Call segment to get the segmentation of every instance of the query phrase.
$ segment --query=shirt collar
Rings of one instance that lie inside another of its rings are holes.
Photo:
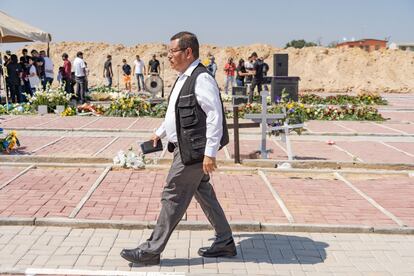
[[[200,62],[200,61],[201,60],[197,59],[191,64],[190,65],[183,74],[179,74],[180,78],[182,75],[191,76],[192,72],[193,72]]]

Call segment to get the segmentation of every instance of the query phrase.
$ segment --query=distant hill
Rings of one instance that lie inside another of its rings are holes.
[[[215,57],[218,65],[218,73],[216,78],[221,88],[224,84],[224,76],[223,67],[229,56],[233,57],[236,63],[241,58],[246,59],[254,50],[260,56],[265,58],[270,67],[270,72],[273,73],[273,53],[289,53],[289,75],[301,77],[301,81],[299,86],[301,91],[308,92],[357,92],[361,91],[380,92],[414,92],[414,52],[408,52],[397,50],[384,50],[368,53],[359,49],[336,49],[320,47],[311,47],[300,49],[282,49],[262,44],[253,45],[234,47],[220,47],[212,45],[202,45],[200,51],[201,60],[205,59],[208,53],[212,53]],[[69,54],[71,60],[73,60],[77,51],[84,51],[84,58],[90,70],[89,85],[102,85],[106,82],[102,75],[103,67],[107,54],[111,54],[113,58],[113,67],[115,74],[114,83],[117,84],[117,65],[122,65],[122,58],[127,59],[128,63],[132,66],[136,54],[139,54],[147,66],[152,55],[157,54],[159,61],[164,62],[165,68],[164,73],[167,92],[175,80],[176,75],[169,66],[167,58],[167,44],[141,44],[131,47],[127,47],[120,44],[112,44],[89,42],[62,42],[50,44],[51,57],[55,65],[55,76],[58,68],[62,63],[61,54],[65,52]],[[45,44],[31,44],[26,47],[30,50],[34,48],[39,50],[47,48]],[[121,71],[120,73],[121,88],[123,87]]]

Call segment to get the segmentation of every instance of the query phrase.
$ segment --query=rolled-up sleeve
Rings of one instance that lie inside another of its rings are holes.
[[[207,143],[206,141],[205,155],[211,157],[216,157],[218,150],[220,146],[220,142],[222,135],[223,131],[222,126],[223,119],[222,110],[222,105],[220,100],[219,91],[217,84],[215,80],[210,74],[206,73],[201,73],[197,78],[195,88],[195,92],[197,100],[200,106],[207,116],[206,123],[207,128],[206,133]]]
[[[163,138],[167,135],[166,134],[165,121],[163,121],[163,122],[159,128],[155,131],[155,133],[158,137]]]

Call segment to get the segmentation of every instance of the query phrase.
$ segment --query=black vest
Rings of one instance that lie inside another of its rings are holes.
[[[207,116],[200,106],[196,98],[195,91],[196,78],[202,73],[209,73],[205,66],[200,63],[186,80],[180,92],[175,105],[175,112],[177,136],[180,153],[183,164],[188,165],[201,162],[203,161],[207,138],[206,137],[206,120]],[[220,149],[224,146],[228,144],[229,140],[228,132],[221,95],[219,94],[223,119],[222,125],[223,131],[222,137],[220,141]]]

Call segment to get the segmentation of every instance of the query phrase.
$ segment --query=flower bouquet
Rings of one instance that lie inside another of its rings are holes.
[[[125,168],[141,169],[145,169],[145,155],[141,154],[137,156],[133,151],[131,147],[126,154],[123,150],[120,150],[117,154],[113,159],[113,161],[114,165]]]

